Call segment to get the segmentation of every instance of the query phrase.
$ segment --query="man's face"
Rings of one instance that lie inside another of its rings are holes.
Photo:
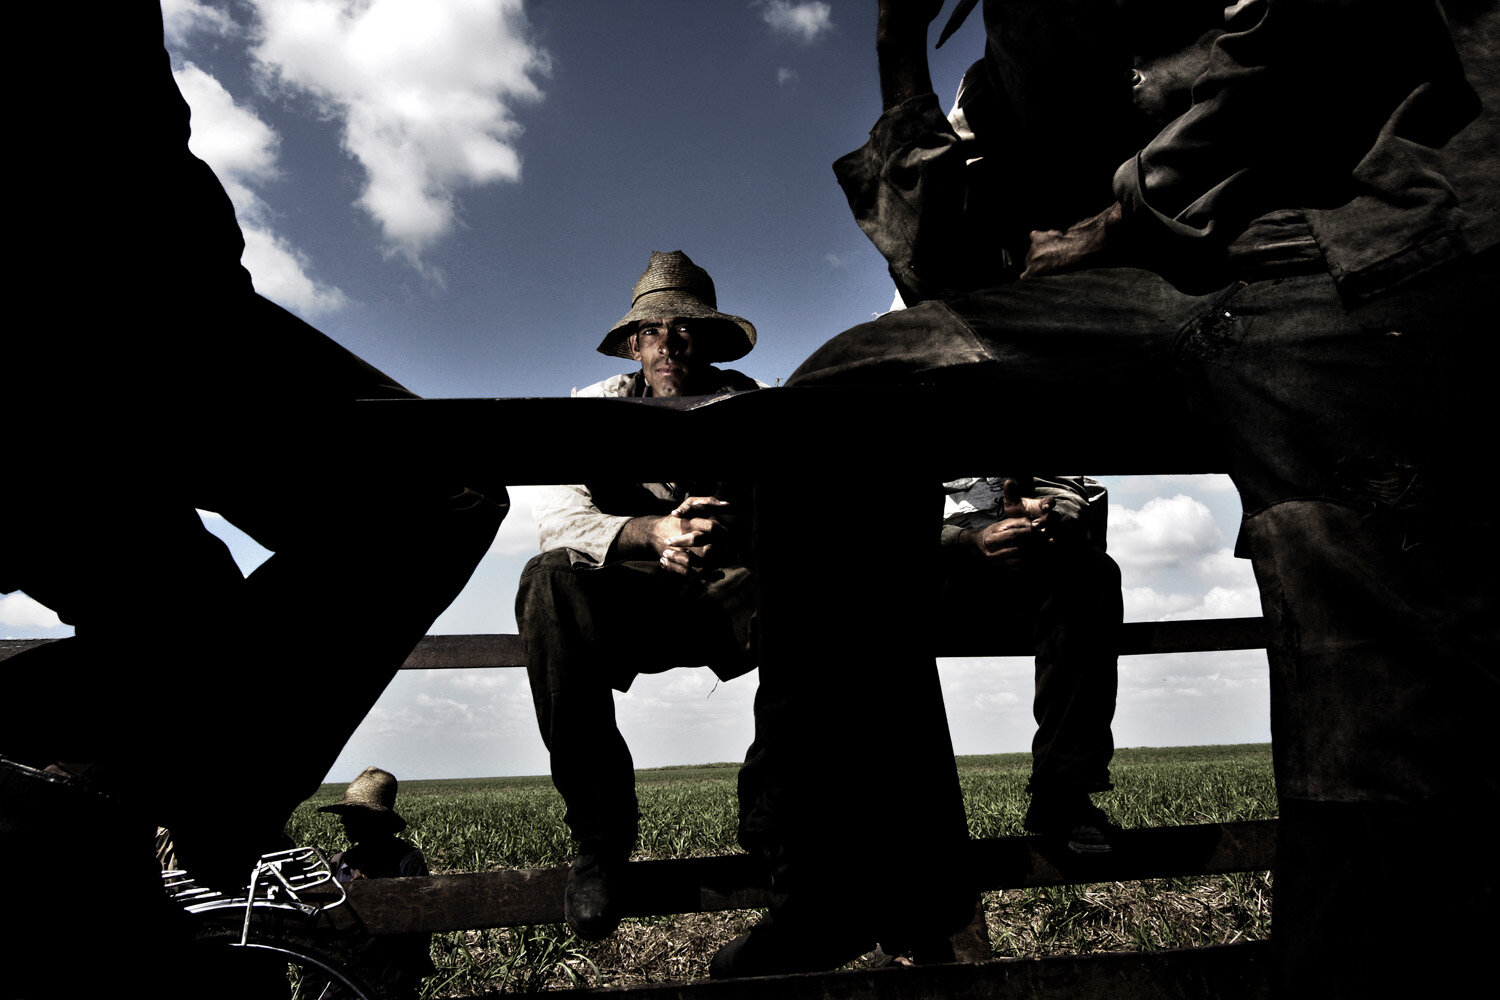
[[[696,352],[702,347],[700,337],[695,337],[694,321],[673,317],[656,320],[642,320],[628,341],[632,358],[641,363],[643,374],[653,396],[662,397],[696,395],[703,391],[699,384],[708,365]]]

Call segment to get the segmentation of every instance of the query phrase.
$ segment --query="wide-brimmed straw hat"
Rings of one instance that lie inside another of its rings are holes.
[[[631,309],[610,330],[598,347],[600,354],[631,358],[627,340],[640,320],[678,318],[702,321],[718,335],[708,339],[708,359],[715,362],[736,360],[749,352],[756,343],[756,328],[745,319],[718,311],[714,283],[706,271],[693,262],[681,251],[653,251],[647,269],[634,286]]]
[[[320,807],[318,811],[340,814],[362,813],[381,820],[393,831],[401,830],[407,825],[405,820],[396,813],[393,808],[398,788],[397,779],[389,772],[373,766],[367,768],[348,785],[340,802]]]

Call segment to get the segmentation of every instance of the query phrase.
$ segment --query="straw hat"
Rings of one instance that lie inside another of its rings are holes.
[[[340,814],[359,812],[384,820],[392,831],[402,830],[407,824],[405,820],[396,813],[393,808],[398,788],[397,780],[392,774],[384,770],[372,766],[367,768],[348,785],[340,802],[320,807],[318,811]]]
[[[736,360],[749,352],[756,343],[756,330],[748,320],[717,311],[714,283],[707,272],[695,264],[681,251],[653,251],[647,269],[634,286],[631,309],[610,330],[598,347],[600,354],[631,358],[627,341],[639,321],[645,319],[680,318],[712,322],[710,327],[719,335],[712,338],[709,347],[709,360],[715,362]]]

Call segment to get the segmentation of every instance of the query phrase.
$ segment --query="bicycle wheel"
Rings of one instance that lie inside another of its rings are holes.
[[[303,922],[281,913],[256,913],[252,918],[248,939],[242,945],[243,911],[202,919],[193,939],[201,976],[213,981],[215,997],[290,997],[294,1000],[400,1000],[398,995],[360,966],[353,950],[338,935],[309,929]]]

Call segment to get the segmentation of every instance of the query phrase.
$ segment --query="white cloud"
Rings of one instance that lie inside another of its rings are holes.
[[[1122,591],[1126,621],[1156,621],[1259,616],[1260,612],[1258,589],[1252,583],[1244,586],[1213,586],[1203,593],[1160,592],[1148,586],[1125,587]]]
[[[306,317],[314,317],[337,311],[347,305],[348,299],[341,290],[317,281],[308,275],[310,260],[281,236],[251,223],[242,222],[241,227],[245,242],[242,263],[251,273],[256,290],[266,297]]]
[[[49,608],[24,593],[14,592],[0,597],[0,625],[26,629],[45,629],[58,627],[62,624],[57,614]]]
[[[192,110],[191,150],[211,167],[232,201],[246,243],[242,259],[260,294],[304,315],[314,316],[334,311],[348,304],[343,292],[309,277],[309,262],[294,246],[273,231],[273,212],[255,188],[278,179],[278,134],[251,110],[237,103],[217,79],[189,61],[172,74]]]
[[[1122,587],[1125,621],[1158,621],[1170,618],[1193,617],[1190,612],[1199,606],[1201,595],[1181,593],[1162,593],[1149,586]]]
[[[1194,573],[1201,578],[1211,583],[1222,583],[1227,582],[1237,585],[1254,585],[1253,569],[1249,560],[1235,557],[1231,548],[1225,547],[1202,556],[1192,568]]]
[[[192,133],[189,144],[193,153],[207,162],[221,181],[239,213],[262,214],[265,210],[258,197],[248,186],[249,182],[263,183],[279,176],[276,164],[279,136],[253,112],[237,103],[217,79],[191,62],[187,62],[172,75],[192,110]]]
[[[1220,474],[1164,474],[1149,478],[1165,487],[1194,494],[1203,493],[1229,493],[1235,490],[1234,484],[1228,475]]]
[[[203,33],[226,37],[235,33],[236,27],[225,11],[194,0],[160,0],[166,43],[174,47],[184,44],[190,36],[196,33]]]
[[[778,85],[785,86],[798,80],[798,75],[796,71],[787,67],[779,67],[776,75]]]
[[[1171,498],[1156,497],[1148,501],[1138,510],[1111,504],[1109,514],[1109,545],[1111,554],[1123,565],[1156,569],[1187,563],[1223,546],[1223,536],[1214,519],[1212,511],[1203,503],[1189,496],[1179,494]]]
[[[254,0],[261,19],[254,54],[273,85],[315,97],[326,114],[343,120],[345,149],[366,171],[366,185],[357,202],[379,225],[389,249],[419,267],[421,254],[456,225],[458,191],[465,187],[520,179],[521,161],[514,144],[522,129],[512,115],[512,104],[540,100],[541,92],[533,78],[549,72],[548,55],[530,42],[520,0]]]
[[[805,44],[811,44],[832,30],[831,4],[823,2],[790,2],[786,0],[767,0],[763,5],[762,17],[775,33],[785,35]]]
[[[1232,588],[1219,586],[1213,587],[1205,594],[1199,607],[1205,612],[1204,617],[1255,617],[1261,615],[1261,608],[1258,588],[1253,585]]]
[[[508,486],[507,491],[510,507],[489,550],[490,555],[529,558],[540,551],[540,542],[532,507],[544,487],[534,486]]]

